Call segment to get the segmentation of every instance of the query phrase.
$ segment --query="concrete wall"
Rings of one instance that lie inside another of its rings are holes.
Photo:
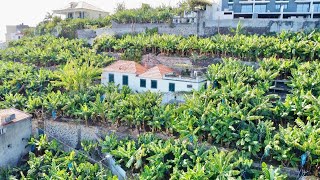
[[[28,153],[29,149],[30,148],[26,148],[27,145],[32,133],[32,125],[30,117],[26,120],[24,120],[9,124],[3,127],[4,128],[6,129],[6,133],[1,135],[0,136],[0,167],[13,166],[17,165],[17,164],[21,158],[23,156]]]
[[[254,33],[258,34],[273,33],[278,33],[284,30],[288,31],[292,31],[295,32],[305,30],[303,31],[316,29],[320,27],[320,21],[318,20],[311,20],[307,21],[302,19],[288,20],[277,20],[257,19],[230,19],[226,20],[217,20],[207,21],[204,30],[204,34],[202,35],[209,36],[219,33],[218,32],[225,34],[230,33],[230,29],[232,28],[236,28],[239,22],[240,22],[245,32],[254,34]]]

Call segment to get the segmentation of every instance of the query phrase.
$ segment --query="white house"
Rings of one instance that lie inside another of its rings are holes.
[[[0,111],[0,167],[6,167],[10,166],[11,167],[17,165],[22,156],[26,155],[29,151],[29,148],[27,146],[32,133],[32,128],[31,115],[25,113],[16,109],[5,109]]]
[[[137,92],[143,92],[149,90],[153,92],[169,93],[180,92],[189,92],[193,90],[200,90],[206,83],[206,79],[198,74],[196,73],[192,74],[192,77],[184,77],[180,76],[172,69],[166,66],[162,65],[157,65],[149,69],[148,69],[140,64],[133,61],[129,61],[119,60],[104,69],[102,75],[102,84],[106,85],[110,82],[113,82],[121,87],[125,85],[129,86],[133,90]]]
[[[102,18],[110,14],[104,10],[85,2],[80,1],[82,2],[80,2],[72,2],[66,7],[61,9],[55,10],[53,10],[53,13],[57,15],[62,15],[66,18],[74,19],[78,18],[94,19]]]
[[[6,28],[6,42],[9,42],[15,40],[21,39],[23,36],[23,30],[29,28],[29,26],[27,25],[22,24],[18,25],[7,25]]]

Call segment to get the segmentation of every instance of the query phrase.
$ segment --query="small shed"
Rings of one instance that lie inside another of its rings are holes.
[[[31,115],[23,112],[19,110],[11,108],[13,109],[6,109],[0,110],[0,167],[10,167],[14,166],[18,164],[21,158],[29,152],[28,143],[30,138],[32,134],[32,128]]]

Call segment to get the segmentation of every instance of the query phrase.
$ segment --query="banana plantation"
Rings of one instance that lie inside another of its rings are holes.
[[[287,177],[281,174],[279,170],[272,167],[264,167],[262,171],[259,171],[252,169],[252,163],[253,161],[236,154],[236,151],[232,151],[228,152],[219,150],[214,147],[207,147],[203,145],[199,145],[190,140],[175,140],[171,139],[167,140],[163,140],[156,137],[152,134],[143,134],[136,140],[132,140],[128,138],[119,141],[114,135],[107,136],[103,142],[98,142],[103,152],[110,152],[127,171],[139,174],[139,179],[208,179],[235,179],[239,178],[250,179],[268,179],[271,172],[275,179],[284,179]]]
[[[157,34],[149,35],[143,34],[132,36],[134,35],[128,35],[120,37],[106,36],[102,36],[95,40],[93,47],[97,52],[120,52],[130,57],[150,53],[181,56],[187,56],[188,57],[196,54],[208,57],[231,57],[247,61],[256,61],[262,58],[268,58],[273,57],[287,59],[297,59],[301,61],[318,60],[320,57],[319,53],[320,45],[318,44],[320,35],[320,32],[313,32],[309,34],[301,33],[292,34],[292,33],[283,32],[283,33],[273,36],[244,35],[236,33],[235,35],[217,35],[207,38],[203,38],[195,36],[187,37],[172,35],[161,35]]]
[[[29,145],[33,147],[33,152],[30,152],[27,163],[24,165],[14,169],[7,169],[0,171],[0,179],[24,179],[22,180],[31,179],[64,179],[68,180],[75,179],[88,179],[88,177],[93,177],[98,180],[115,180],[118,178],[112,175],[112,173],[104,168],[101,167],[97,164],[91,164],[88,160],[84,155],[78,154],[75,151],[67,152],[62,151],[60,145],[57,141],[48,141],[47,135],[46,137],[45,135],[38,138],[39,139],[33,138],[31,139]]]
[[[34,119],[76,119],[87,125],[126,126],[141,133],[138,139],[119,139],[112,134],[96,144],[102,152],[111,153],[123,169],[131,173],[133,179],[283,179],[287,177],[278,169],[266,165],[295,168],[302,175],[320,176],[320,93],[319,32],[307,33],[283,33],[275,36],[237,35],[219,35],[209,38],[190,37],[186,38],[172,35],[129,35],[121,38],[105,37],[98,39],[92,47],[80,40],[71,40],[49,36],[42,36],[31,38],[25,38],[10,44],[9,48],[0,51],[0,109],[13,107],[31,113]],[[179,56],[204,55],[208,57],[223,57],[223,62],[209,66],[206,75],[211,85],[186,96],[186,102],[182,104],[161,104],[162,100],[161,94],[148,92],[138,94],[125,87],[121,89],[112,83],[107,86],[100,85],[101,68],[113,61],[104,52],[124,52],[135,48],[141,53],[160,53]],[[5,177],[14,176],[19,179],[32,179],[36,176],[46,179],[51,176],[60,179],[66,179],[66,175],[80,179],[102,179],[113,178],[110,173],[96,165],[88,163],[85,159],[71,152],[67,153],[58,149],[54,142],[49,142],[44,138],[30,141],[39,148],[29,155],[29,160],[26,165],[6,172]],[[283,98],[271,91],[273,80],[286,79],[291,92]],[[260,65],[256,68],[245,65],[241,60],[253,60]],[[262,164],[262,168],[256,170],[252,165],[254,161]],[[160,139],[155,133],[164,133],[169,139]]]

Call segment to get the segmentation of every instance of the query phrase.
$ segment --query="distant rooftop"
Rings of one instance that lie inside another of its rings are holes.
[[[102,9],[90,4],[86,2],[81,1],[79,2],[73,2],[69,3],[69,5],[61,9],[55,10],[53,11],[56,13],[60,12],[58,11],[74,10],[89,10],[102,12],[106,12],[106,11]]]
[[[13,114],[15,115],[15,117],[11,122],[7,124],[3,123],[0,120],[0,126],[3,126],[14,123],[25,120],[32,117],[31,115],[19,110],[12,108],[10,109],[6,109],[0,110],[0,118],[6,116]]]
[[[149,69],[144,73],[139,76],[142,77],[147,78],[162,79],[164,75],[169,73],[173,73],[176,72],[172,69],[164,65],[159,64],[154,67]]]

